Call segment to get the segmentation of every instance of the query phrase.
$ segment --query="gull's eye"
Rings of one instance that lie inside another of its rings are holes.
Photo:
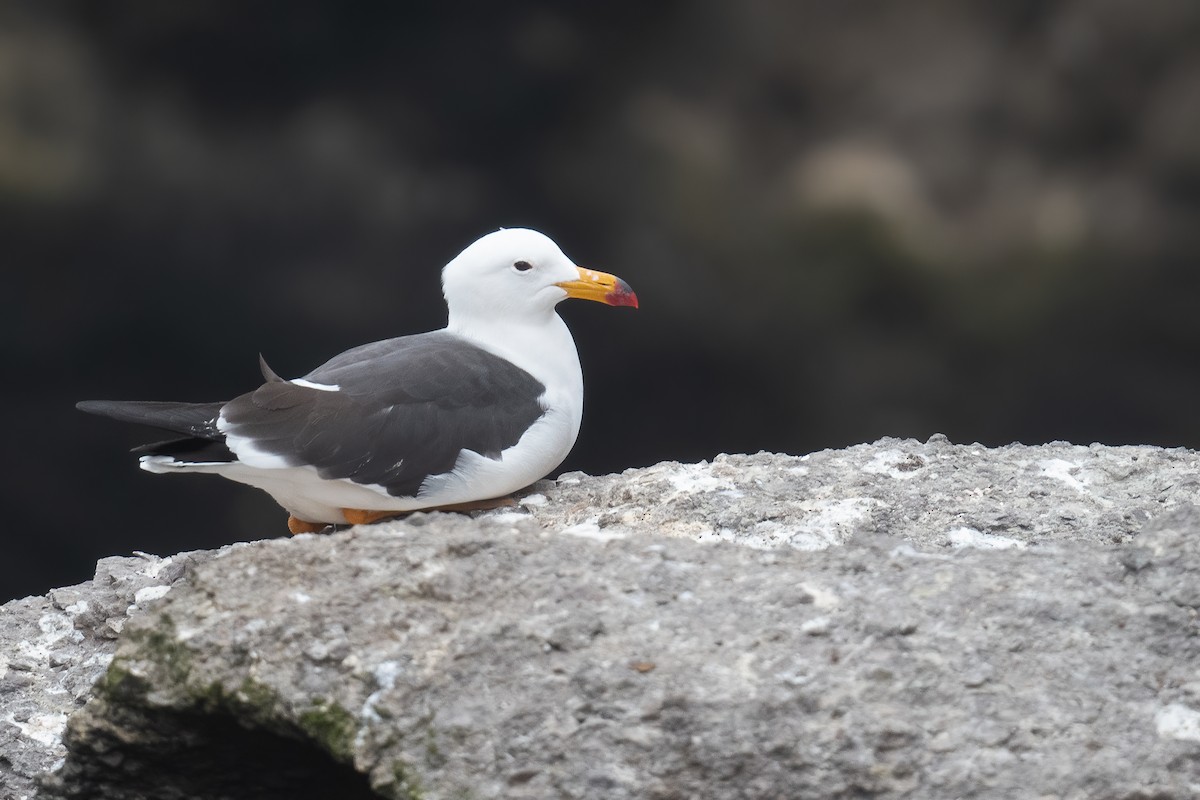
[[[513,266],[514,269],[519,272],[526,272],[532,269],[532,265],[527,261],[522,260],[514,262]]]

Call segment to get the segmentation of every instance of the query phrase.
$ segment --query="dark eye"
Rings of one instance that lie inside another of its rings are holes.
[[[520,272],[525,272],[532,269],[532,265],[526,261],[522,260],[514,263],[513,268]]]

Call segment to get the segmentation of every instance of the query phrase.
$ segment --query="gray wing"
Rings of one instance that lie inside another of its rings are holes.
[[[545,387],[525,370],[454,335],[442,331],[373,343],[344,352],[304,377],[310,382],[338,386],[338,391],[326,391],[271,379],[257,390],[234,399],[221,410],[227,434],[250,439],[257,449],[283,457],[289,465],[313,465],[322,477],[384,486],[392,496],[415,496],[426,477],[451,471],[463,449],[495,459],[546,412],[540,401]]]

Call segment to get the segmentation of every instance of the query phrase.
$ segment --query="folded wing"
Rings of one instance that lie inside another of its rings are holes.
[[[426,477],[451,471],[463,449],[494,458],[517,443],[526,430],[546,412],[541,400],[546,388],[526,371],[452,334],[440,331],[369,344],[343,353],[298,381],[270,380],[255,391],[236,398],[221,408],[219,426],[229,448],[244,462],[254,467],[256,459],[293,466],[312,465],[321,477],[382,486],[392,496],[415,496]]]

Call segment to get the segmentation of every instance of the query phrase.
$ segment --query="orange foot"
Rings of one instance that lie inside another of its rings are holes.
[[[442,511],[463,513],[467,512],[515,506],[516,502],[512,497],[505,497],[438,506],[418,510],[425,511]],[[375,511],[359,509],[342,508],[342,512],[347,522],[354,525],[363,524],[370,524],[385,519],[406,515],[414,512],[402,511]]]
[[[289,515],[288,522],[288,529],[293,535],[304,533],[319,533],[329,526],[325,523],[319,523],[311,522]]]
[[[387,511],[375,511],[358,509],[342,508],[342,513],[348,523],[353,525],[366,524],[370,524],[387,518],[396,516],[405,512]]]

